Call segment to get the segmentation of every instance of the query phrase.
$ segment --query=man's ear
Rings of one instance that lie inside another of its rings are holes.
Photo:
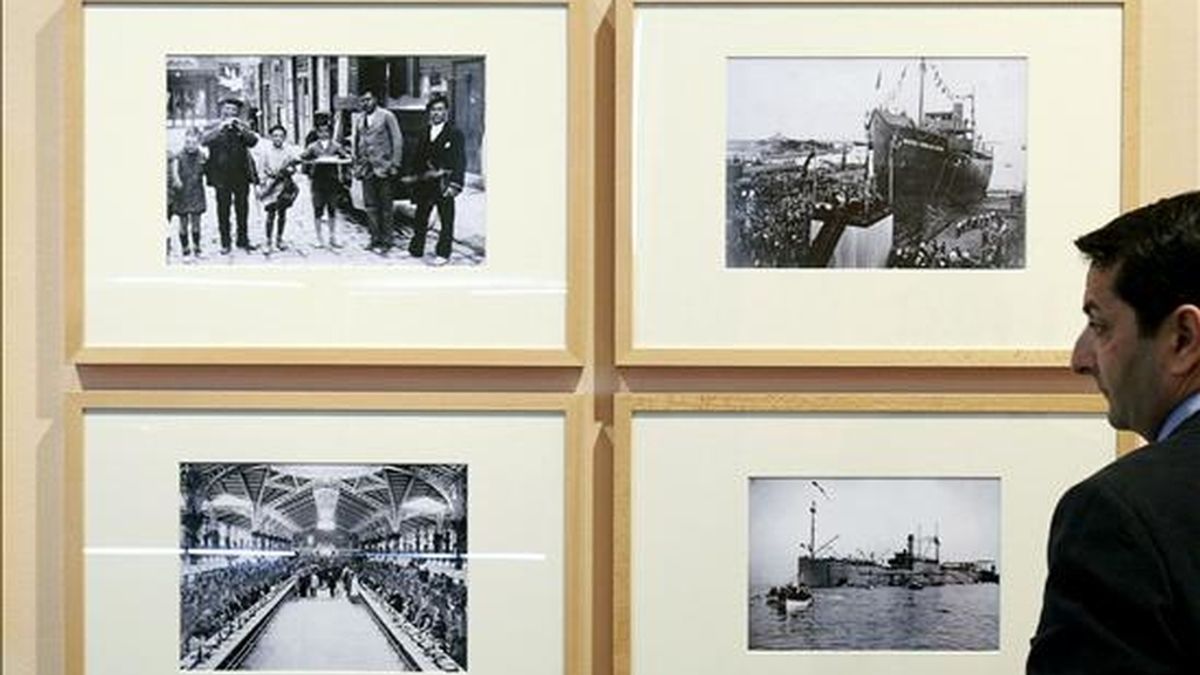
[[[1192,304],[1178,306],[1167,318],[1167,327],[1170,333],[1170,352],[1172,363],[1171,369],[1175,374],[1184,375],[1200,370],[1200,307]]]

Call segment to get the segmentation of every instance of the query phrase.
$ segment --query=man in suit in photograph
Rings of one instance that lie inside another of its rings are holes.
[[[370,218],[370,242],[367,249],[384,255],[392,246],[392,223],[394,199],[392,185],[393,177],[398,175],[402,166],[403,140],[398,121],[392,112],[379,106],[373,92],[367,91],[360,96],[361,115],[355,129],[354,151],[355,165],[355,176],[362,181],[363,200]]]
[[[448,101],[442,94],[433,94],[426,106],[428,121],[419,134],[412,157],[412,171],[406,180],[412,184],[416,209],[414,220],[414,233],[407,250],[415,258],[423,258],[430,214],[436,208],[440,224],[440,231],[435,251],[436,257],[431,264],[438,266],[448,263],[451,256],[454,232],[455,198],[462,192],[465,172],[465,143],[463,133],[449,121]]]
[[[1151,444],[1121,457],[1069,490],[1060,500],[1051,524],[1048,548],[1049,567],[1040,622],[1032,641],[1026,669],[1030,675],[1200,674],[1200,192],[1190,192],[1135,210],[1076,240],[1076,245],[1090,261],[1082,305],[1088,321],[1076,343],[1070,364],[1075,372],[1092,376],[1108,402],[1108,420],[1114,427],[1142,434]]]
[[[204,132],[200,141],[208,148],[209,154],[205,171],[209,184],[215,190],[218,223],[223,254],[228,254],[231,248],[230,209],[232,205],[237,221],[236,246],[247,251],[254,250],[248,239],[248,202],[249,186],[255,179],[249,149],[257,144],[258,137],[240,117],[243,104],[239,99],[227,98],[220,102],[220,120]]]

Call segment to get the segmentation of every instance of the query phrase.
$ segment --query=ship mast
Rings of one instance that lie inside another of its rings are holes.
[[[816,552],[815,543],[815,523],[817,510],[815,504],[815,499],[810,502],[810,544],[809,542],[810,559],[814,561],[816,560],[815,556]]]
[[[816,497],[812,497],[812,499],[809,503],[809,560],[815,563],[817,559],[817,502]],[[821,485],[812,479],[812,484],[822,496],[828,500],[829,496]],[[821,546],[821,550],[825,550],[828,545],[833,543],[839,537],[835,537]]]

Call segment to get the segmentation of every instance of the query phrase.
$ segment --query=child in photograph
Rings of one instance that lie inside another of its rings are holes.
[[[287,250],[283,235],[286,222],[287,210],[294,201],[298,193],[298,188],[292,177],[296,166],[301,160],[294,147],[285,143],[287,133],[283,125],[274,125],[269,132],[271,143],[261,154],[259,162],[259,170],[261,182],[258,191],[258,196],[266,213],[265,227],[266,239],[266,252]]]
[[[166,216],[165,251],[169,260],[173,250],[172,241],[174,235],[173,231],[173,221],[175,210],[175,201],[179,186],[179,179],[177,174],[175,158],[171,151],[167,149],[166,158]]]
[[[318,247],[325,247],[325,239],[322,230],[322,222],[327,214],[328,245],[332,248],[341,248],[336,236],[337,220],[336,200],[342,188],[341,175],[342,160],[347,160],[349,155],[345,148],[332,139],[332,129],[327,118],[319,119],[315,130],[316,138],[305,149],[301,156],[304,161],[309,162],[310,186],[313,209],[313,219]]]
[[[206,210],[206,195],[204,183],[204,173],[207,156],[200,143],[200,132],[196,127],[189,127],[185,133],[184,147],[174,158],[172,175],[175,188],[172,206],[174,212],[179,218],[179,226],[178,233],[182,255],[200,258],[202,254],[200,221],[202,215]]]

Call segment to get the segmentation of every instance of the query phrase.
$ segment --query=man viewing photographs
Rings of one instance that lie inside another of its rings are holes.
[[[1027,661],[1028,675],[1181,674],[1200,672],[1200,526],[1200,192],[1190,192],[1131,211],[1076,240],[1076,246],[1090,262],[1081,305],[1087,321],[1077,340],[1070,360],[1073,372],[1092,377],[1108,403],[1108,420],[1113,427],[1136,432],[1151,444],[1125,455],[1068,490],[1059,501],[1050,527],[1047,574],[1041,617]]]

